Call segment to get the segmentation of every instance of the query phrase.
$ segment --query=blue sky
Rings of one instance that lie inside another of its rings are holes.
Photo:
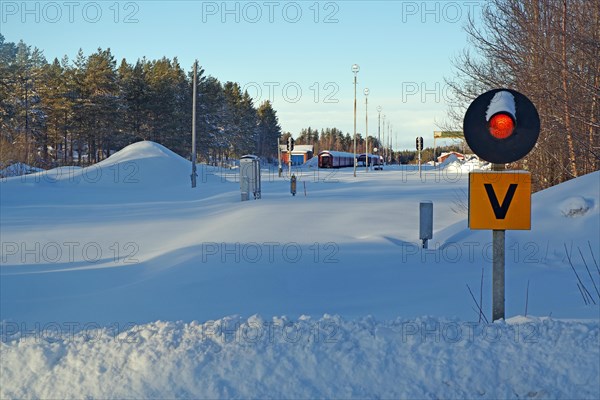
[[[223,81],[236,81],[248,90],[257,103],[270,98],[278,114],[282,128],[296,136],[303,127],[337,127],[348,133],[353,132],[353,83],[352,64],[359,63],[357,132],[365,133],[365,100],[363,89],[369,87],[369,134],[376,135],[378,127],[376,106],[381,106],[387,122],[391,122],[397,149],[413,148],[415,136],[424,136],[426,146],[432,146],[432,132],[445,117],[447,92],[443,78],[452,75],[450,58],[469,46],[463,28],[469,12],[477,14],[484,4],[478,1],[192,1],[0,1],[0,31],[8,41],[24,41],[43,50],[49,60],[66,55],[73,58],[81,46],[87,56],[99,47],[111,49],[118,61],[125,57],[130,63],[144,56],[149,59],[177,57],[184,68],[190,69],[194,59],[210,74]]]

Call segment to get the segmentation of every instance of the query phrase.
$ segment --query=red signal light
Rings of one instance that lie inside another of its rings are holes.
[[[498,113],[493,116],[488,123],[488,127],[490,134],[494,137],[498,139],[505,139],[512,135],[515,125],[513,118],[509,115],[504,113]]]

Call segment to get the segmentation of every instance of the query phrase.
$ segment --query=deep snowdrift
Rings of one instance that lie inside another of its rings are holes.
[[[597,322],[566,322],[547,319],[516,318],[505,323],[483,325],[457,320],[426,318],[382,322],[369,318],[352,321],[327,316],[315,320],[308,318],[293,320],[282,318],[264,319],[254,316],[247,319],[232,317],[204,323],[156,322],[121,331],[116,328],[100,330],[90,328],[83,333],[58,335],[50,330],[39,336],[0,344],[1,366],[0,397],[5,398],[279,398],[399,398],[490,399],[513,398],[593,399],[599,396],[599,326]]]

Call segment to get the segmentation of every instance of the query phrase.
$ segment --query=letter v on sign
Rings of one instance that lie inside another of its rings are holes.
[[[502,205],[500,205],[492,184],[490,183],[485,183],[484,186],[487,194],[494,213],[496,219],[505,219],[507,213],[517,188],[518,184],[512,182],[509,186],[508,191],[505,196]]]
[[[516,230],[531,230],[531,175],[525,171],[504,171],[502,172],[473,172],[469,174],[469,229]]]

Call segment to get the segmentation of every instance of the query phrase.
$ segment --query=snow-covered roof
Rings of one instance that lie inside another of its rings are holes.
[[[324,150],[320,152],[319,151],[319,155],[326,153],[333,155],[331,156],[343,157],[347,157],[349,156],[354,157],[354,154],[352,153],[338,151],[328,150]]]
[[[454,154],[457,155],[464,156],[463,154],[455,151],[452,151],[448,152],[442,152],[440,156],[438,157],[442,157]]]

